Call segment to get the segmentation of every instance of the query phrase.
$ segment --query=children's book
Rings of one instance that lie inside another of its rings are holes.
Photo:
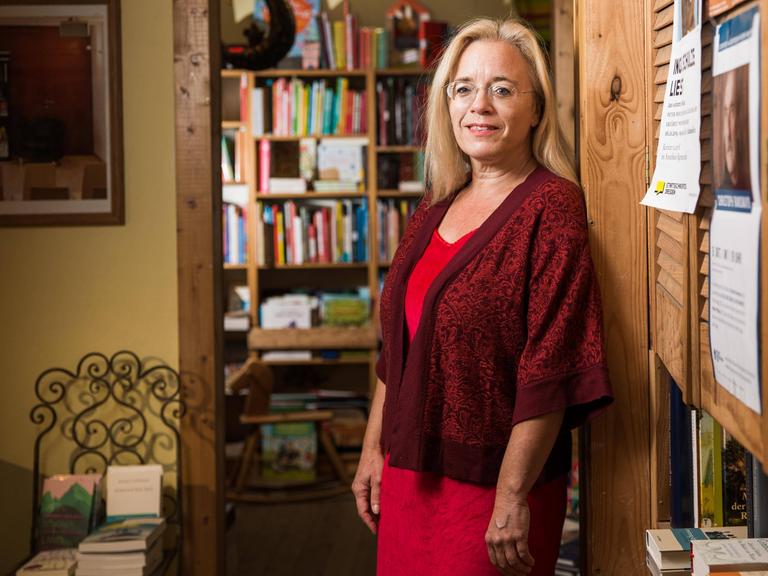
[[[262,426],[262,475],[265,479],[286,480],[315,480],[315,465],[317,450],[317,438],[314,423],[281,423]]]
[[[131,517],[142,517],[146,516],[159,517],[161,512],[163,468],[159,465],[134,465],[130,466],[109,466],[107,473],[107,521],[111,522]]]
[[[43,482],[42,496],[40,502],[39,519],[37,533],[37,547],[40,551],[76,547],[81,540],[85,538],[99,519],[101,498],[101,474],[69,475],[61,474],[45,478]]]

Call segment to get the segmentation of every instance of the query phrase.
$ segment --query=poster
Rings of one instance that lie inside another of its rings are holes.
[[[701,118],[700,110],[701,98],[701,0],[674,0],[673,40],[661,121],[655,168],[649,187],[641,203],[656,208],[691,213],[695,210],[699,194],[700,159],[701,155],[699,138]]]
[[[715,377],[718,382],[755,412],[760,413],[759,334],[759,254],[761,209],[759,155],[760,44],[759,13],[756,7],[722,23],[716,28],[713,55],[713,184],[715,192],[715,203],[710,230],[710,296],[709,300],[710,340]]]

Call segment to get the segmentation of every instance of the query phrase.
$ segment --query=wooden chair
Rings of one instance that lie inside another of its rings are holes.
[[[226,498],[236,501],[259,503],[279,503],[304,501],[337,495],[350,491],[351,479],[339,455],[326,425],[333,419],[333,412],[324,410],[307,410],[275,414],[269,413],[270,398],[273,387],[272,369],[254,356],[249,358],[240,370],[228,379],[227,386],[232,392],[237,393],[244,389],[249,389],[243,412],[240,416],[240,422],[248,427],[244,446],[236,467],[229,480],[230,488]],[[306,482],[266,482],[260,478],[254,482],[248,483],[253,463],[259,459],[260,429],[264,424],[296,423],[314,423],[319,443],[329,460],[335,477]]]
[[[180,553],[183,537],[182,458],[180,446],[179,420],[186,411],[178,372],[159,361],[143,361],[134,352],[120,351],[109,357],[99,353],[90,353],[80,359],[75,369],[55,368],[45,370],[35,381],[35,392],[38,402],[30,411],[30,418],[40,429],[34,444],[31,550],[35,554],[42,481],[44,476],[60,473],[79,474],[98,473],[105,474],[110,464],[162,464],[164,471],[163,514],[166,519],[166,539],[163,563],[154,574],[164,574],[175,557]],[[177,561],[177,575],[181,564]]]

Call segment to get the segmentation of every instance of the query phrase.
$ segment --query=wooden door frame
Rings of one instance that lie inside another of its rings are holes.
[[[175,99],[175,142],[178,266],[179,364],[188,409],[181,422],[181,440],[183,463],[184,540],[181,561],[181,574],[193,576],[224,575],[224,456],[223,443],[224,403],[222,357],[223,343],[221,284],[221,212],[220,179],[218,167],[220,149],[215,145],[220,125],[220,86],[218,81],[220,65],[219,0],[175,0],[173,4]]]

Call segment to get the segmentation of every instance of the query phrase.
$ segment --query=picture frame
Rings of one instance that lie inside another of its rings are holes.
[[[59,0],[16,0],[11,4],[0,6],[0,226],[124,225],[124,191],[120,0],[83,0],[78,3]]]

